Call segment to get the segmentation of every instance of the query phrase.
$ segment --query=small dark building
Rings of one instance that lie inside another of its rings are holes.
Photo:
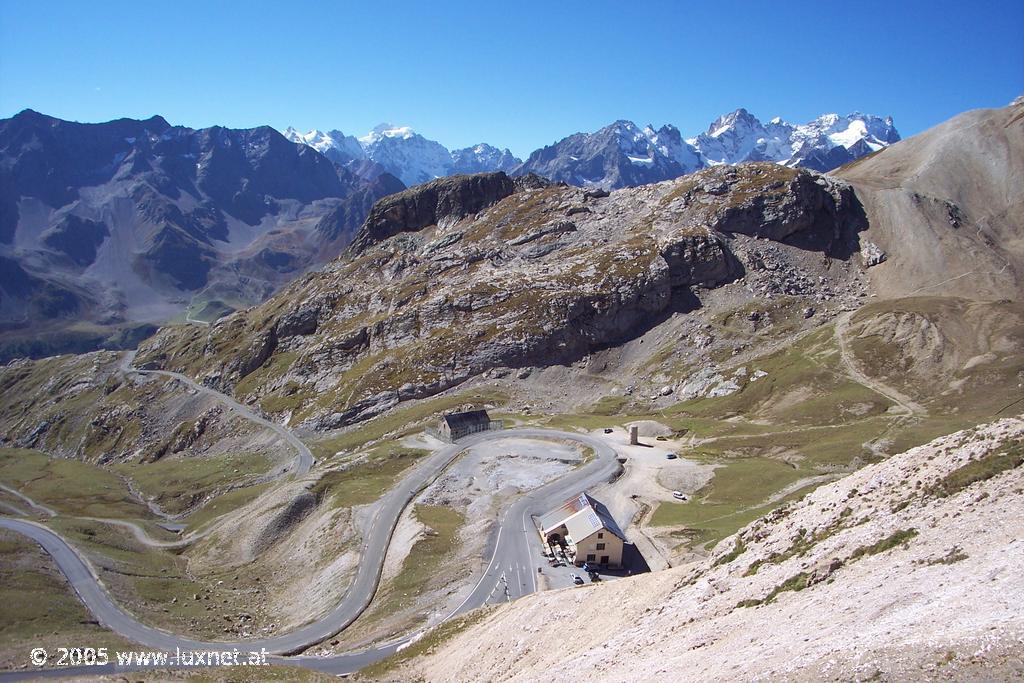
[[[490,430],[493,426],[488,413],[484,410],[469,411],[444,415],[441,420],[439,432],[442,438],[453,441],[471,434]]]

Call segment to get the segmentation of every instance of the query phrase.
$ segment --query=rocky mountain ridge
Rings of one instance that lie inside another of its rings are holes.
[[[755,161],[770,161],[791,167],[803,167],[826,172],[900,140],[891,119],[855,113],[844,116],[826,114],[804,125],[792,125],[776,117],[765,125],[743,108],[714,120],[705,133],[683,140],[677,128],[668,125],[656,130],[651,126],[641,128],[629,121],[618,121],[593,133],[578,133],[534,152],[515,172],[531,172],[579,186],[597,186],[610,189],[666,180],[717,164],[734,164]]]
[[[513,179],[502,173],[447,178],[410,189],[378,203],[348,252],[319,272],[305,276],[264,305],[224,319],[209,329],[168,328],[142,347],[140,361],[181,371],[260,405],[283,420],[318,430],[341,429],[405,403],[487,376],[529,374],[533,369],[557,366],[577,368],[604,367],[616,352],[669,320],[677,321],[690,362],[700,368],[701,354],[730,352],[725,338],[716,340],[704,330],[723,310],[783,300],[803,311],[805,329],[864,303],[864,297],[881,291],[907,297],[932,282],[947,281],[942,294],[970,299],[1014,298],[1021,255],[1010,238],[994,251],[987,229],[997,228],[1007,238],[1015,229],[1011,223],[976,224],[975,208],[957,215],[976,229],[962,230],[948,220],[907,223],[898,242],[885,237],[898,228],[873,200],[865,209],[859,195],[873,191],[868,180],[852,181],[767,162],[715,166],[678,179],[611,192],[551,184],[534,177]],[[908,148],[921,158],[976,146],[975,136],[1007,131],[998,143],[1015,151],[1024,146],[1017,107],[968,113],[922,137],[923,144],[898,143],[862,163],[881,164],[888,158],[909,177],[929,177],[900,161]],[[1002,262],[980,287],[969,276],[951,276],[934,261],[945,249],[956,249],[960,263],[976,252],[978,265],[986,268],[992,258]],[[967,195],[935,186],[946,213],[975,204]],[[1006,188],[1007,218],[1021,206],[1019,189]],[[887,290],[873,273],[886,270],[901,286]],[[959,154],[963,163],[974,163],[972,154]]]
[[[865,218],[850,188],[841,182],[772,163],[712,168],[684,179],[611,193],[550,184],[528,177],[514,180],[502,173],[446,178],[399,193],[378,203],[346,254],[317,273],[308,275],[262,306],[222,320],[208,330],[169,328],[141,348],[139,362],[183,370],[228,390],[260,368],[277,367],[274,378],[249,379],[253,402],[272,395],[287,395],[288,419],[316,429],[333,429],[372,417],[406,400],[429,396],[496,368],[518,368],[574,362],[598,350],[624,342],[668,316],[700,307],[701,293],[741,278],[758,290],[826,299],[854,295],[855,289],[842,285],[856,275],[828,270],[830,262],[849,258]],[[766,252],[773,240],[789,240],[799,245]]]
[[[303,134],[289,126],[283,133],[288,139],[311,146],[340,164],[357,164],[368,159],[411,186],[445,176],[502,170],[511,175],[534,174],[579,186],[598,186],[608,189],[635,186],[674,178],[714,165],[761,161],[772,161],[792,167],[804,167],[826,172],[901,139],[891,119],[854,112],[846,116],[827,113],[804,125],[794,125],[775,118],[765,125],[743,108],[718,118],[702,134],[685,140],[675,125],[639,127],[631,121],[619,120],[593,133],[577,133],[532,153],[524,163],[509,152],[484,143],[468,148],[450,151],[439,143],[425,138],[407,126],[381,124],[359,139],[336,130],[325,132],[315,129]]]
[[[102,332],[165,322],[192,305],[188,314],[208,319],[224,311],[261,301],[285,282],[316,263],[336,256],[363,220],[374,200],[405,187],[388,175],[369,180],[339,166],[306,145],[293,144],[269,127],[241,130],[216,127],[199,130],[171,125],[158,116],[144,121],[125,119],[97,124],[75,124],[27,110],[0,123],[0,257],[5,265],[0,283],[0,315],[7,337],[25,338],[13,346],[15,356],[77,347],[66,328],[71,323],[93,323]],[[329,215],[333,216],[327,235],[312,228]],[[56,332],[51,346],[40,340],[51,327]]]

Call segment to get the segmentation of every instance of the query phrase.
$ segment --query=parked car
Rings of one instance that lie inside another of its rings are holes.
[[[675,459],[678,457],[676,453],[671,453],[671,452],[666,454],[666,459],[673,460],[671,459]]]
[[[583,579],[583,578],[578,575],[574,575],[573,580],[574,584],[578,585],[582,585],[585,583]]]
[[[595,572],[590,572],[589,577],[592,583],[593,582],[597,582],[601,581],[601,579],[600,575]]]
[[[687,497],[683,492],[679,491],[673,491],[672,495],[675,499],[683,501],[687,501]]]
[[[605,434],[608,434],[613,433],[613,429],[611,428],[606,428],[603,430]]]

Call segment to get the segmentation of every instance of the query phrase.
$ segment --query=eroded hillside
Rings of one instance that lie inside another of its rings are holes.
[[[839,169],[833,174],[852,183],[865,207],[871,227],[866,237],[889,255],[889,259],[871,271],[873,289],[886,298],[923,295],[954,296],[986,300],[1018,297],[1024,273],[1021,244],[1021,227],[1024,222],[1024,104],[1020,99],[1006,108],[971,110],[927,131]]]

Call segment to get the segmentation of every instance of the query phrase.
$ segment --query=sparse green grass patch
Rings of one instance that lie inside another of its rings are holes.
[[[850,556],[851,561],[857,560],[863,557],[875,555],[892,549],[899,546],[907,546],[910,540],[918,535],[917,529],[910,528],[909,529],[899,530],[875,543],[867,546],[862,546],[856,549]]]
[[[154,498],[156,503],[169,514],[175,514],[185,511],[216,491],[232,486],[253,476],[264,474],[271,466],[269,459],[258,453],[239,453],[205,457],[167,457],[153,463],[142,464],[128,463],[115,465],[114,469],[130,478],[144,495]]]
[[[371,451],[366,461],[341,469],[326,472],[310,490],[319,497],[328,497],[335,507],[349,507],[371,503],[378,499],[391,488],[405,470],[413,465],[419,460],[429,455],[430,451],[385,444]]]
[[[163,610],[171,607],[175,616],[189,618],[205,616],[205,604],[190,599],[193,594],[205,592],[208,587],[189,576],[187,559],[171,552],[147,547],[135,540],[126,529],[93,521],[58,519],[50,523],[54,529],[69,539],[75,547],[91,558],[105,584],[119,603],[139,605],[144,610],[143,621],[156,618],[164,624],[180,627],[180,623],[166,615]],[[98,562],[97,557],[106,559]]]
[[[806,335],[793,344],[746,364],[749,373],[761,369],[769,374],[756,381],[739,379],[740,390],[727,396],[712,398],[700,398],[679,402],[666,412],[718,419],[728,415],[759,416],[780,426],[790,424],[802,426],[817,425],[834,425],[884,413],[891,403],[874,392],[848,378],[842,369],[831,325]],[[722,373],[731,377],[730,370]]]
[[[969,558],[969,556],[958,546],[954,544],[944,556],[924,562],[929,566],[942,565],[949,565]]]
[[[988,480],[1004,472],[1024,464],[1024,441],[1019,439],[1004,444],[977,460],[973,460],[951,472],[935,483],[927,487],[925,491],[926,495],[937,497],[947,497],[957,493],[975,483]]]
[[[259,368],[240,380],[234,390],[235,395],[242,397],[249,395],[259,387],[278,379],[284,375],[298,357],[298,353],[291,351],[284,351],[273,355],[265,365]]]
[[[801,498],[820,484],[811,484],[794,491],[771,503],[747,504],[733,502],[721,503],[702,500],[696,496],[689,501],[680,503],[668,502],[660,502],[649,522],[650,526],[684,526],[688,528],[687,544],[700,545],[708,548],[755,520],[788,502]]]
[[[720,557],[714,562],[714,566],[717,566],[730,563],[744,553],[746,549],[741,538],[737,537],[733,549]]]
[[[806,588],[809,584],[810,574],[804,572],[800,572],[787,579],[782,583],[773,588],[771,592],[762,599],[749,599],[741,601],[737,605],[738,608],[751,607],[774,602],[778,595],[784,592],[797,592]]]
[[[48,557],[37,544],[13,532],[0,529],[0,604],[4,605],[0,612],[0,668],[10,669],[26,664],[30,647],[43,647],[54,652],[57,647],[81,646],[130,648],[130,643],[99,625],[87,611]]]
[[[386,614],[410,606],[423,593],[426,586],[433,581],[449,579],[440,570],[442,563],[454,553],[458,542],[458,533],[465,521],[465,514],[453,508],[420,504],[415,506],[413,514],[427,528],[427,532],[412,548],[399,573],[387,588],[384,600],[378,608]]]
[[[19,490],[37,502],[52,507],[63,514],[104,517],[151,518],[148,509],[133,499],[121,479],[113,472],[92,464],[75,460],[52,458],[41,452],[28,449],[2,448],[0,452],[0,481]]]
[[[586,412],[592,415],[609,416],[618,415],[628,403],[628,399],[625,396],[612,395],[608,396],[604,396],[589,407]]]
[[[422,622],[429,611],[430,605],[422,603],[422,596],[434,588],[442,586],[454,577],[444,569],[445,563],[451,560],[458,546],[460,530],[465,522],[465,513],[449,507],[418,504],[413,509],[414,517],[426,527],[426,532],[413,546],[404,560],[398,574],[382,584],[369,608],[354,624],[355,629],[351,635],[360,638],[369,635],[380,621],[417,605],[423,609],[410,613],[408,619],[401,625],[401,630],[405,631]],[[390,623],[388,628],[399,629],[397,625]]]
[[[194,531],[199,529],[216,518],[233,511],[253,501],[270,487],[272,483],[265,483],[256,485],[234,489],[218,496],[199,509],[187,516],[182,521],[186,523],[189,531]]]
[[[419,640],[395,655],[363,669],[359,672],[358,678],[368,680],[377,680],[393,672],[403,664],[429,652],[433,652],[460,633],[483,620],[490,612],[490,608],[482,607],[467,614],[448,621],[430,630]]]
[[[802,557],[816,545],[830,537],[844,527],[844,521],[849,515],[841,515],[839,519],[827,527],[812,534],[803,529],[799,529],[797,534],[789,548],[780,553],[774,553],[768,557],[759,559],[752,563],[743,575],[750,576],[756,574],[760,567],[765,564],[780,564],[794,557]]]

